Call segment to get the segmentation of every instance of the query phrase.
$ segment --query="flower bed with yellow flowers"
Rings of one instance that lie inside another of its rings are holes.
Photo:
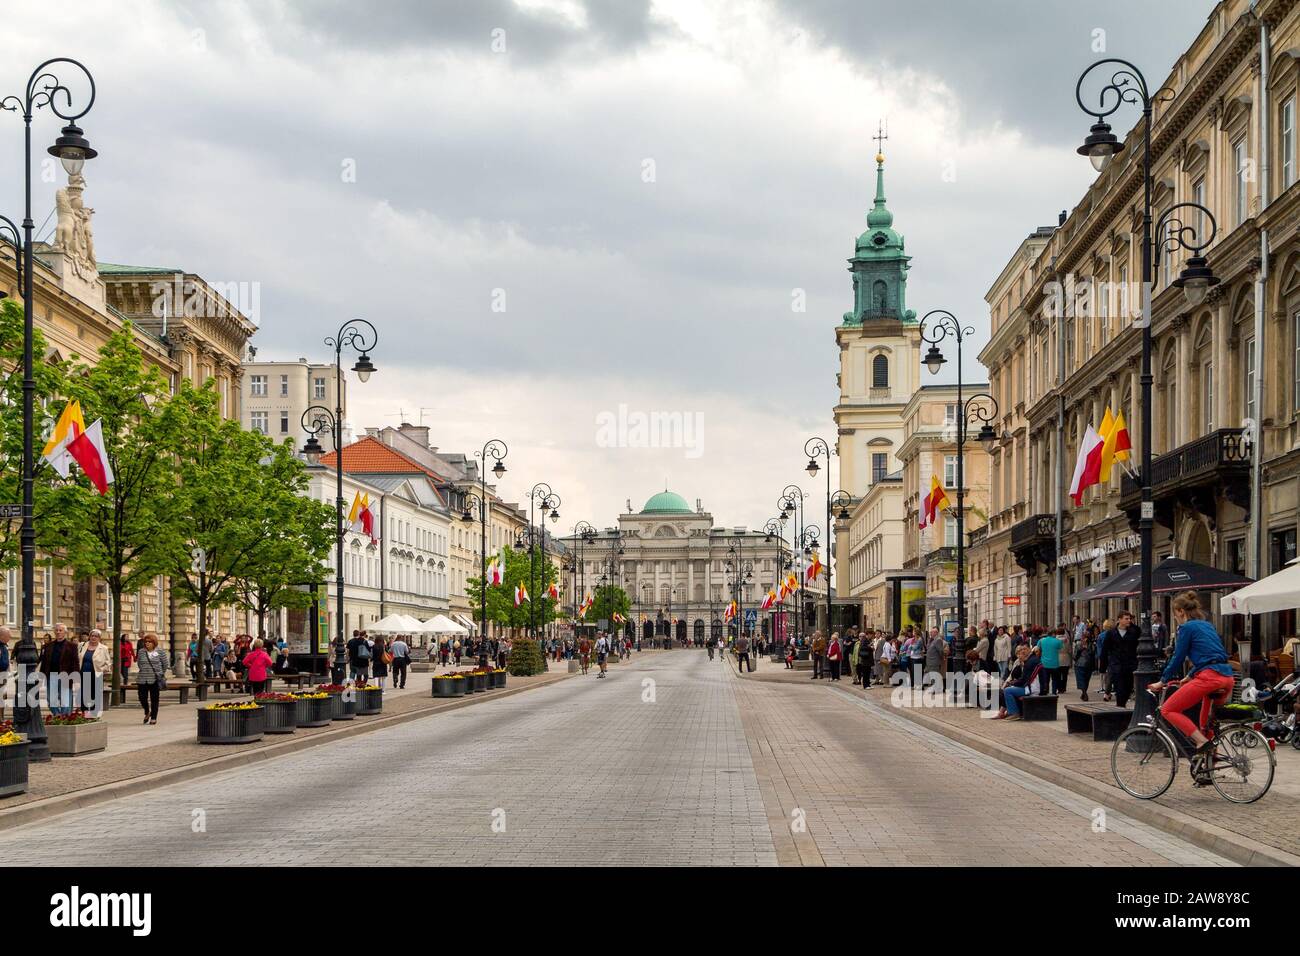
[[[8,726],[0,736],[0,797],[15,795],[25,792],[28,787],[29,744],[25,735],[12,731],[12,723],[5,721]]]
[[[264,727],[265,733],[280,734],[293,733],[297,725],[297,698],[293,693],[267,692],[255,695],[255,699],[265,710]]]
[[[376,685],[365,684],[354,686],[352,695],[355,701],[355,713],[360,716],[378,715],[382,711],[383,690]]]
[[[247,743],[261,739],[265,730],[266,708],[253,700],[225,701],[206,705],[197,710],[198,731],[197,738],[200,744],[224,744]]]
[[[464,675],[458,673],[435,676],[432,682],[432,697],[437,698],[448,698],[464,696],[468,689]]]
[[[328,725],[333,717],[336,701],[341,695],[316,690],[294,694],[295,718],[295,727],[319,727]]]

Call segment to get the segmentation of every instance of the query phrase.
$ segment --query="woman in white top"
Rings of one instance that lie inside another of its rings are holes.
[[[999,628],[998,635],[994,641],[993,656],[1001,679],[1005,680],[1009,669],[1009,662],[1011,655],[1011,639],[1004,628]]]

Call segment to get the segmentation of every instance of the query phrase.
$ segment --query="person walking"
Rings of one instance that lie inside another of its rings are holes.
[[[102,711],[103,690],[106,683],[111,684],[112,666],[111,653],[107,645],[103,643],[102,632],[98,629],[94,629],[89,632],[86,642],[79,647],[77,654],[80,665],[80,685],[77,697],[77,709],[85,711],[91,716],[98,717]]]
[[[826,639],[822,635],[820,631],[816,631],[813,636],[809,652],[813,662],[813,673],[811,679],[820,679],[824,677],[825,656],[827,645]]]
[[[244,662],[249,693],[255,694],[264,692],[268,689],[269,679],[269,670],[273,665],[273,661],[269,654],[263,649],[263,642],[261,637],[253,640],[250,650],[244,657]]]
[[[1098,666],[1109,674],[1111,688],[1120,707],[1126,706],[1133,689],[1133,675],[1137,666],[1137,648],[1139,637],[1138,629],[1134,624],[1132,612],[1125,610],[1119,614],[1114,628],[1105,636]]]
[[[452,653],[454,660],[456,666],[460,666],[462,653],[462,644],[459,638],[455,638],[452,648]]]
[[[1040,660],[1040,664],[1044,672],[1043,677],[1044,692],[1059,694],[1057,673],[1060,667],[1060,658],[1062,646],[1061,636],[1065,630],[1061,628],[1056,632],[1047,634],[1042,637],[1037,646]]]
[[[40,649],[38,672],[44,675],[47,693],[47,700],[51,714],[64,715],[71,713],[72,691],[73,680],[80,668],[76,645],[69,640],[66,625],[56,624],[53,639]]]
[[[735,645],[738,673],[742,673],[747,670],[752,672],[753,668],[750,659],[750,640],[743,632],[737,639]]]
[[[936,628],[931,630],[928,643],[925,647],[924,665],[926,674],[938,674],[937,679],[941,687],[946,670],[946,663],[949,650],[947,641],[940,637],[939,630]]]
[[[1076,683],[1080,693],[1080,699],[1085,702],[1089,700],[1088,691],[1091,675],[1095,667],[1094,640],[1092,629],[1088,628],[1084,632],[1074,650],[1074,666]]]
[[[136,685],[138,698],[144,714],[143,724],[156,724],[159,706],[160,691],[165,686],[166,680],[167,655],[159,649],[156,635],[146,632],[141,639],[141,646],[137,659]]]
[[[606,676],[607,664],[607,659],[609,648],[609,643],[603,632],[598,637],[595,646],[596,656],[599,669],[598,678],[603,678]]]
[[[384,638],[377,635],[371,647],[372,663],[372,675],[378,686],[383,689],[393,657]]]
[[[1005,681],[1010,667],[1010,661],[1012,653],[1012,645],[1011,638],[1006,631],[1005,627],[998,627],[993,644],[993,659],[1000,678]]]
[[[129,681],[129,673],[136,656],[134,643],[129,639],[130,635],[124,633],[119,643],[119,667],[121,678],[121,683],[125,686]]]
[[[360,632],[355,632],[353,638],[347,642],[346,648],[349,667],[349,675],[352,681],[365,683],[368,679],[371,654],[370,645]]]
[[[826,654],[829,667],[831,681],[839,682],[843,656],[843,646],[838,632],[832,632],[827,648]]]
[[[402,636],[398,636],[392,643],[389,648],[392,660],[392,670],[393,690],[404,689],[406,682],[408,668],[411,663],[411,648]],[[499,657],[504,657],[504,647],[499,647]]]

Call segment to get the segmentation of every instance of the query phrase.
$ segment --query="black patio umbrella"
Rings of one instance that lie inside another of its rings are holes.
[[[1132,571],[1137,572],[1140,586],[1140,565],[1133,565],[1092,584],[1071,595],[1069,600],[1073,602],[1080,601],[1087,601],[1103,597],[1112,596],[1109,592],[1110,588]]]
[[[1196,591],[1233,590],[1254,583],[1252,579],[1201,564],[1170,556],[1156,566],[1152,573],[1152,589],[1155,594],[1189,590]],[[1135,596],[1141,593],[1141,565],[1133,565],[1096,586],[1098,590],[1084,599],[1100,599]]]

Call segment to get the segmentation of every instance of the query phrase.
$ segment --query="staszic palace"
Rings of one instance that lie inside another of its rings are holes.
[[[1217,221],[1217,234],[1205,254],[1220,284],[1195,308],[1170,283],[1184,266],[1188,252],[1164,253],[1153,287],[1153,480],[1156,562],[1171,554],[1256,578],[1279,570],[1296,556],[1300,478],[1300,197],[1296,114],[1300,100],[1300,7],[1292,0],[1223,0],[1163,82],[1173,95],[1156,102],[1152,130],[1153,218],[1180,201],[1206,205]],[[979,615],[1002,619],[1002,597],[1020,599],[1019,619],[1048,624],[1080,612],[1099,618],[1115,614],[1119,602],[1069,603],[1069,594],[1137,561],[1138,483],[1117,470],[1110,484],[1090,489],[1079,509],[1065,498],[1080,438],[1089,424],[1099,425],[1105,408],[1122,409],[1135,444],[1133,464],[1140,462],[1140,329],[1142,196],[1140,111],[1130,107],[1134,123],[1122,151],[1056,226],[1037,229],[1023,242],[988,293],[992,339],[981,353],[1009,440],[992,454],[988,528],[972,543],[973,599],[984,601]],[[1297,629],[1293,611],[1258,618],[1256,647],[1270,647]],[[1247,625],[1241,616],[1219,617],[1223,632],[1239,636]],[[1061,76],[1061,100],[1070,101],[1074,77]],[[1210,226],[1193,215],[1184,223],[1204,233]]]

